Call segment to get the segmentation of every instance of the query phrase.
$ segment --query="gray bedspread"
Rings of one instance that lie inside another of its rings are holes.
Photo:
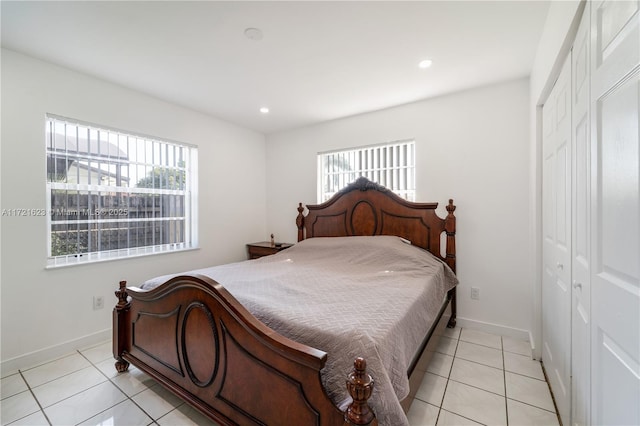
[[[350,401],[344,383],[356,357],[361,356],[367,360],[368,372],[374,377],[375,387],[370,402],[381,425],[397,426],[409,424],[399,402],[409,394],[407,368],[438,312],[447,291],[457,284],[456,276],[445,264],[426,251],[410,245],[396,237],[376,236],[372,237],[341,237],[308,239],[275,255],[253,260],[192,271],[187,274],[205,274],[220,283],[262,322],[286,337],[327,352],[328,360],[322,372],[323,385],[336,405],[342,408]],[[154,278],[143,285],[143,289],[151,289],[175,275]]]

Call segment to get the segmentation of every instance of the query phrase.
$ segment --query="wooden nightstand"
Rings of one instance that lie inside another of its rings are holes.
[[[271,246],[271,242],[266,241],[262,242],[247,244],[248,259],[254,259],[274,254],[278,252],[293,246],[293,244],[289,243],[278,243],[277,242],[275,246]]]

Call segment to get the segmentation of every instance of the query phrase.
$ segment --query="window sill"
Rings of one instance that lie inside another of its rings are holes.
[[[125,256],[86,260],[56,264],[49,264],[45,266],[45,269],[56,269],[86,265],[92,265],[98,263],[102,263],[106,262],[128,260],[142,257],[173,254],[200,250],[199,246],[191,248],[187,248],[175,250],[135,254],[131,255]]]

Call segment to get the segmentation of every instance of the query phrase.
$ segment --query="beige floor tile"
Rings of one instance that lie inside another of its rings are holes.
[[[513,353],[504,352],[505,371],[508,371],[535,378],[541,380],[545,380],[544,373],[543,374],[541,363],[526,356]]]
[[[28,389],[27,385],[22,377],[19,373],[17,373],[0,379],[0,398],[4,399],[24,391]]]
[[[447,383],[447,379],[437,375],[427,372],[424,376],[420,386],[416,394],[416,398],[439,407],[442,403],[442,399]]]
[[[455,354],[457,343],[458,345],[458,340],[457,340],[442,336],[440,339],[435,351],[441,353],[446,354],[452,356]]]
[[[76,352],[76,353],[70,355],[42,365],[27,370],[21,371],[27,383],[33,388],[71,373],[90,366],[91,365],[86,359]]]
[[[484,424],[499,425],[507,425],[505,397],[454,381],[449,381],[441,408],[464,417]]]
[[[19,373],[18,369],[13,370],[13,369],[10,370],[6,369],[0,371],[0,378],[3,379],[5,378]]]
[[[528,356],[530,357],[532,353],[530,344],[528,341],[524,341],[502,336],[503,350],[509,352],[516,353],[522,355]]]
[[[152,424],[152,419],[131,401],[128,399],[120,403],[81,423],[81,426],[88,426],[92,425],[99,426],[113,425],[142,426]]]
[[[459,358],[455,358],[449,379],[459,382],[501,395],[505,396],[504,374],[503,370],[487,366]]]
[[[26,417],[24,417],[10,424],[10,426],[49,426],[49,423],[46,418],[44,414],[40,409],[38,411]]]
[[[107,380],[101,373],[92,366],[80,370],[69,374],[46,383],[40,386],[32,388],[32,390],[42,407],[48,407],[64,399],[84,391],[94,386]]]
[[[551,411],[555,411],[555,409],[547,383],[543,381],[509,372],[505,372],[506,390],[507,398],[513,399],[522,402],[544,409]]]
[[[29,391],[25,391],[3,399],[0,402],[0,421],[2,425],[5,425],[32,414],[40,410],[38,404]]]
[[[89,361],[95,364],[107,360],[114,360],[112,350],[112,343],[109,339],[109,341],[103,343],[80,351]]]
[[[112,382],[119,388],[129,396],[135,395],[153,386],[157,385],[157,382],[149,376],[140,370],[134,367],[130,367],[128,371],[117,375],[118,376],[112,378]]]
[[[481,424],[455,414],[441,408],[438,419],[437,426],[477,426],[481,425]]]
[[[125,400],[126,396],[110,382],[104,382],[96,386],[57,403],[44,409],[46,414],[51,421],[53,425],[74,425],[84,421],[108,409]]]
[[[449,377],[450,372],[454,357],[448,355],[435,352],[432,357],[426,371],[436,374],[443,377]]]
[[[125,374],[123,373],[119,373],[115,367],[115,360],[111,359],[112,360],[105,360],[99,363],[95,363],[95,367],[103,373],[106,377],[111,378],[118,376],[120,374]],[[129,369],[134,368],[133,366]]]
[[[184,402],[176,396],[164,388],[159,385],[157,385],[139,393],[132,398],[135,403],[139,405],[142,409],[154,419],[158,419],[165,415],[177,407],[183,404]]]
[[[457,348],[456,357],[464,359],[493,367],[503,369],[503,362],[502,351],[497,349],[471,343],[460,341]]]
[[[555,413],[513,400],[509,399],[507,401],[509,424],[511,425],[526,426],[558,426],[559,424],[557,416]]]
[[[467,328],[463,328],[460,336],[460,340],[484,346],[493,347],[491,348],[502,350],[502,343],[501,336],[495,335],[480,331]]]
[[[215,422],[206,417],[196,410],[187,404],[183,404],[156,421],[161,426],[218,426]]]

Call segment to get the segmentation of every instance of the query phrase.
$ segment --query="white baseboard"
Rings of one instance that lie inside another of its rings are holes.
[[[70,354],[78,350],[99,344],[111,339],[111,334],[112,330],[110,328],[102,331],[71,340],[26,354],[6,360],[0,361],[0,376],[5,377],[21,370],[25,370]]]
[[[509,337],[518,340],[528,341],[531,345],[531,335],[530,331],[486,322],[465,318],[457,316],[456,319],[457,326],[464,328],[468,328],[486,332],[489,333]]]

